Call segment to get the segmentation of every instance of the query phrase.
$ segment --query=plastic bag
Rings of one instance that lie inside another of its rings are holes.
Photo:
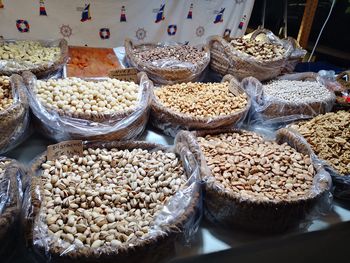
[[[197,63],[185,62],[177,60],[160,59],[156,61],[152,61],[151,63],[145,62],[135,57],[134,54],[135,50],[145,50],[152,49],[157,47],[172,46],[180,46],[183,44],[177,43],[168,43],[148,44],[144,44],[134,45],[130,39],[125,39],[125,46],[126,58],[129,65],[136,68],[140,71],[145,71],[151,80],[158,84],[172,84],[184,82],[194,82],[199,80],[204,72],[210,61],[210,54],[209,49],[207,45],[197,47],[202,49],[204,53],[203,57],[198,59]]]
[[[96,117],[85,118],[76,116],[69,116],[63,111],[59,112],[45,107],[36,96],[33,88],[36,83],[36,78],[29,72],[24,72],[23,78],[27,86],[29,101],[31,109],[37,120],[38,124],[38,130],[46,136],[57,141],[61,141],[73,139],[106,140],[125,140],[135,138],[143,132],[147,123],[149,115],[150,97],[150,93],[153,85],[145,73],[139,73],[138,76],[140,86],[138,98],[138,103],[135,108],[127,112],[115,113],[107,115],[100,115]],[[99,79],[86,79],[93,81],[105,80],[103,78]]]
[[[332,191],[333,194],[336,198],[347,201],[350,201],[350,174],[342,174],[335,168],[326,160],[322,160],[322,156],[318,156],[322,162],[325,168],[331,175],[333,184]],[[289,130],[306,141],[308,141],[307,137],[305,138],[294,123],[288,126]],[[330,128],[326,128],[327,132],[329,132],[329,140],[332,140],[332,138],[336,138],[340,135],[338,130],[335,134]],[[348,145],[347,147],[344,143],[339,143],[333,146],[334,150],[341,144],[343,149],[347,149]],[[347,124],[350,128],[350,121],[343,118],[342,122],[346,125]],[[314,151],[312,146],[310,143],[310,150],[312,154],[317,155]],[[330,127],[334,125],[329,120],[326,125]],[[341,155],[346,157],[345,153],[337,152],[339,158]],[[312,134],[317,135],[316,128],[315,131],[308,131]],[[340,130],[340,132],[347,133],[347,130]],[[325,147],[324,143],[317,143],[324,146]],[[325,130],[322,130],[321,133],[325,132]],[[329,147],[323,149],[329,149]],[[348,143],[349,141],[345,142]]]
[[[11,60],[12,59],[6,60],[0,60],[0,75],[7,75],[9,76],[15,73],[17,74],[21,74],[25,71],[29,70],[39,78],[47,77],[59,70],[67,63],[68,59],[68,45],[66,39],[61,39],[57,40],[49,40],[51,41],[43,40],[36,40],[33,42],[39,42],[42,46],[47,47],[60,47],[60,55],[55,61],[51,61],[46,63],[39,64],[35,64],[30,62]],[[14,43],[17,41],[24,41],[22,40],[14,40],[6,39],[4,40],[0,40],[0,46],[6,43]]]
[[[0,255],[2,259],[10,257],[14,250],[17,240],[15,239],[19,236],[20,221],[21,203],[23,194],[22,189],[22,182],[24,171],[22,167],[19,163],[14,160],[4,157],[0,157],[0,238],[2,245],[0,249]]]
[[[276,81],[281,80],[291,80],[314,81],[326,87],[329,91],[328,99],[323,101],[316,101],[311,103],[291,102],[284,102],[274,97],[265,95],[264,92],[263,84],[253,77],[245,78],[241,83],[241,87],[250,95],[252,102],[252,106],[247,119],[247,123],[251,125],[260,125],[262,124],[266,126],[278,127],[296,120],[305,119],[331,111],[335,101],[335,96],[330,87],[331,82],[324,80],[318,76],[318,74],[308,72],[306,73],[287,74],[277,78]]]
[[[150,151],[163,151],[176,153],[181,160],[184,168],[188,177],[187,186],[181,190],[177,191],[167,202],[158,215],[153,221],[148,235],[122,244],[115,247],[105,245],[98,248],[82,247],[70,244],[49,233],[45,220],[45,216],[41,215],[41,210],[45,208],[40,206],[45,203],[45,198],[41,183],[40,174],[41,164],[46,161],[46,153],[43,154],[34,161],[32,167],[33,174],[31,186],[26,193],[24,210],[28,241],[28,245],[34,249],[39,255],[45,255],[54,261],[58,261],[101,262],[123,261],[132,262],[158,262],[163,259],[172,255],[176,239],[184,235],[188,240],[192,236],[198,227],[199,222],[198,217],[201,211],[201,201],[200,188],[198,183],[199,179],[199,172],[197,163],[184,139],[179,135],[175,141],[175,147],[168,147],[157,144],[138,141],[114,142],[105,143],[93,142],[84,142],[84,148],[115,148],[119,150],[141,148]]]
[[[301,47],[297,41],[293,38],[291,37],[289,37],[281,41],[289,43],[292,47],[292,51],[287,61],[286,62],[284,69],[283,68],[282,73],[289,73],[293,72],[297,64],[302,62],[303,59],[307,53],[307,51]]]
[[[266,35],[266,40],[272,44],[283,46],[285,51],[283,57],[264,61],[259,60],[252,56],[237,50],[232,46],[230,42],[233,39],[226,40],[220,36],[214,36],[209,41],[211,56],[211,60],[210,67],[215,71],[223,75],[230,74],[242,81],[243,78],[252,76],[261,81],[268,80],[280,75],[292,53],[294,50],[292,44],[288,41],[282,41],[269,30],[259,29],[252,34],[251,39],[253,40],[262,33]]]
[[[195,150],[194,154],[200,166],[202,180],[205,182],[204,201],[204,212],[207,219],[216,224],[227,226],[234,225],[251,231],[262,232],[281,232],[293,228],[298,227],[303,221],[307,221],[321,212],[329,209],[330,203],[330,198],[329,189],[331,185],[331,180],[329,175],[315,156],[309,154],[309,149],[306,142],[284,129],[277,132],[276,141],[279,144],[286,142],[299,152],[310,156],[317,173],[314,177],[313,182],[313,186],[310,190],[309,195],[294,201],[273,201],[253,200],[240,194],[239,195],[219,184],[212,175],[207,163],[206,158],[202,152],[197,141],[197,137],[204,137],[210,134],[212,135],[224,133],[241,133],[243,130],[227,129],[215,129],[217,130],[196,131],[191,133],[186,131],[182,132],[192,143]]]
[[[0,153],[4,153],[12,149],[25,140],[29,136],[31,132],[30,123],[30,118],[28,100],[25,91],[25,87],[22,78],[18,75],[15,74],[10,77],[10,82],[12,93],[13,100],[13,104],[4,110],[0,112]]]
[[[247,96],[247,102],[246,106],[242,109],[234,113],[228,115],[202,118],[193,116],[179,112],[177,112],[165,106],[158,100],[153,91],[152,93],[151,115],[150,120],[153,126],[161,130],[166,134],[174,137],[181,130],[215,129],[213,128],[238,126],[242,123],[249,111],[251,104],[250,98]],[[226,75],[221,82],[229,82],[230,87],[229,88],[232,93],[245,94],[247,95],[244,90],[240,88],[239,84],[235,78],[230,75]],[[159,87],[160,89],[163,87]]]

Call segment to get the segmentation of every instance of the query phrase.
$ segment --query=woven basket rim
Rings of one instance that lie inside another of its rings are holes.
[[[114,251],[110,249],[101,249],[83,248],[83,251],[78,250],[68,254],[63,257],[74,258],[74,259],[87,257],[90,259],[99,258],[99,259],[119,256],[126,255],[129,253],[133,253],[135,250],[146,246],[155,244],[168,236],[172,234],[176,234],[189,217],[190,217],[199,201],[199,195],[192,196],[192,200],[188,208],[171,226],[166,226],[162,233],[146,240],[137,239],[138,242],[132,247],[127,247],[124,245],[118,248]],[[111,149],[111,148],[124,149],[130,149],[139,148],[151,150],[154,149],[166,150],[170,148],[167,146],[155,143],[151,143],[143,141],[128,141],[100,142],[96,141],[94,142],[84,142],[84,149],[89,148],[98,148],[96,147]],[[46,151],[34,160],[31,166],[32,173],[35,174],[40,170],[41,163],[46,160]],[[49,254],[56,256],[61,256],[65,253],[65,249],[55,244],[49,247]],[[40,207],[35,207],[33,212],[34,216],[34,224],[37,224],[40,214]],[[32,200],[36,200],[35,191],[31,190]],[[39,176],[36,176],[36,179],[40,185]],[[43,190],[40,186],[41,195]],[[43,249],[40,245],[38,249]],[[29,234],[33,235],[33,232]]]

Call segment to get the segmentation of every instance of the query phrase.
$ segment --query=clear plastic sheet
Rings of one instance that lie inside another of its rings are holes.
[[[247,94],[247,105],[242,109],[234,113],[228,115],[222,116],[202,118],[189,115],[178,112],[164,106],[155,96],[154,91],[152,94],[151,115],[150,120],[153,126],[161,130],[166,134],[175,137],[180,130],[190,130],[211,129],[223,127],[238,127],[242,124],[248,113],[251,105],[250,99],[246,92],[241,88],[238,81],[232,75],[225,75],[221,82],[229,82],[230,87],[229,88],[232,93],[237,94]],[[163,87],[157,87],[160,89]]]
[[[125,260],[129,262],[158,262],[172,255],[174,247],[174,243],[176,239],[183,238],[188,241],[197,230],[201,213],[201,197],[199,181],[199,171],[197,163],[194,157],[185,137],[178,136],[175,141],[175,147],[170,147],[162,146],[157,144],[138,141],[112,142],[107,143],[97,142],[84,142],[84,148],[102,148],[131,149],[140,148],[155,151],[159,150],[163,151],[176,153],[181,160],[186,172],[188,180],[187,186],[173,195],[164,206],[158,215],[154,220],[148,235],[142,238],[138,238],[122,244],[117,247],[103,246],[98,248],[80,247],[68,243],[60,239],[53,235],[49,235],[45,220],[40,214],[41,209],[41,204],[44,200],[43,191],[41,184],[40,173],[41,165],[46,159],[46,152],[33,161],[32,170],[33,175],[30,187],[26,190],[24,212],[26,225],[28,246],[32,247],[37,254],[42,256],[55,262],[59,261],[66,262],[72,261],[87,262],[112,262]]]
[[[290,43],[290,44],[292,47],[292,51],[290,55],[290,56],[286,62],[284,69],[283,68],[282,73],[289,73],[293,72],[297,64],[301,62],[307,53],[307,51],[301,47],[297,41],[295,39],[291,37],[286,37],[288,38],[281,40],[284,42]]]
[[[210,134],[230,133],[229,132],[239,133],[243,130],[229,129],[217,129],[215,130],[199,131],[191,132],[183,131],[181,136],[186,136],[195,150],[194,154],[200,166],[202,180],[205,182],[204,201],[204,211],[206,218],[215,224],[226,226],[236,226],[250,231],[275,233],[302,226],[304,224],[330,208],[331,198],[329,191],[331,184],[331,178],[315,155],[310,154],[310,149],[308,145],[304,140],[285,129],[278,130],[275,141],[280,144],[285,142],[295,149],[299,152],[310,156],[317,173],[314,177],[313,184],[308,195],[299,200],[291,201],[254,201],[241,196],[217,183],[210,170],[207,164],[206,159],[199,146],[197,140],[197,136],[204,136]]]
[[[331,111],[333,107],[336,98],[332,90],[332,82],[325,80],[315,73],[308,72],[304,73],[299,73],[282,75],[275,80],[291,80],[314,81],[326,87],[330,92],[328,99],[323,101],[316,101],[311,103],[291,102],[285,102],[264,94],[263,84],[255,78],[249,77],[242,80],[241,87],[250,95],[252,102],[252,106],[247,119],[247,123],[250,125],[263,125],[273,127],[278,127],[287,123],[302,119],[307,119],[311,117]]]
[[[257,36],[264,33],[266,41],[272,44],[283,46],[285,51],[282,57],[264,61],[259,60],[252,56],[237,50],[232,46],[230,42],[233,39],[226,40],[219,36],[215,36],[210,39],[209,43],[211,54],[211,60],[210,67],[215,71],[223,75],[230,74],[241,80],[244,78],[252,76],[261,81],[272,79],[281,74],[282,70],[286,67],[288,61],[292,53],[296,51],[290,41],[284,41],[275,36],[271,31],[264,29],[258,29],[251,35],[251,39],[255,40]]]
[[[148,78],[146,74],[142,72],[138,74],[139,84],[139,96],[138,103],[135,108],[127,112],[120,112],[107,115],[101,115],[90,118],[86,118],[78,116],[69,116],[64,112],[51,109],[39,101],[33,89],[36,84],[36,78],[29,72],[24,72],[23,78],[27,88],[30,106],[33,113],[37,119],[38,125],[37,129],[46,136],[57,141],[61,141],[73,139],[106,140],[126,140],[134,138],[141,134],[144,130],[149,117],[150,95],[153,84]],[[99,79],[86,79],[92,81],[99,81]]]
[[[0,112],[0,154],[8,151],[12,149],[25,140],[29,136],[31,132],[29,107],[24,84],[22,78],[18,75],[15,74],[10,77],[10,82],[12,93],[13,100],[13,104],[6,109]]]
[[[201,49],[206,53],[203,57],[198,59],[197,63],[184,62],[177,60],[161,59],[148,63],[136,58],[133,54],[135,49],[142,50],[152,49],[157,47],[172,46],[179,46],[184,44],[179,43],[171,42],[152,44],[144,44],[134,45],[130,39],[125,39],[125,50],[127,62],[129,65],[136,68],[140,71],[146,72],[149,77],[154,83],[159,84],[172,84],[186,82],[192,82],[199,81],[203,76],[204,72],[210,61],[210,54],[209,47],[206,45],[196,47]]]
[[[54,61],[46,62],[48,63],[37,64],[21,61],[17,61],[12,59],[6,60],[0,60],[0,75],[7,75],[9,76],[13,74],[21,74],[25,71],[29,70],[39,78],[44,78],[48,77],[53,74],[54,74],[59,70],[67,63],[68,59],[68,45],[66,40],[62,39],[56,40],[35,40],[35,42],[39,42],[41,44],[45,47],[60,47],[60,54],[58,58]],[[5,39],[1,40],[0,38],[0,45],[3,45],[5,43],[14,43],[17,41],[24,41],[22,40]]]
[[[14,160],[4,157],[0,157],[0,163],[9,162],[5,165],[1,165],[3,169],[3,173],[0,174],[0,240],[2,241],[2,245],[0,249],[0,257],[6,257],[8,253],[12,250],[16,241],[15,238],[16,234],[18,234],[20,218],[22,196],[22,181],[24,174],[23,167],[19,163]]]

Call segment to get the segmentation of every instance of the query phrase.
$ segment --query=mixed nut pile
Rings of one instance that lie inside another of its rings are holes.
[[[237,50],[244,53],[254,57],[255,59],[263,61],[270,60],[277,60],[283,58],[285,51],[284,47],[280,45],[272,44],[260,41],[248,39],[242,38],[236,38],[232,40],[231,40],[230,44]]]
[[[304,136],[304,137],[311,146],[314,152],[322,159],[326,161],[342,175],[350,175],[350,113],[345,111],[340,111],[336,112],[328,113],[320,115],[308,121],[304,121],[290,126],[295,129]]]
[[[12,90],[11,88],[10,81],[9,77],[5,76],[0,76],[0,111],[6,110],[7,108],[13,104]]]
[[[153,63],[157,63],[157,61],[164,60],[175,61],[186,62],[190,63],[195,64],[205,56],[205,51],[203,51],[199,48],[187,45],[179,45],[177,46],[170,46],[158,47],[150,49],[144,50],[134,50],[134,56],[144,62]],[[167,66],[171,67],[172,65],[170,62]]]
[[[283,102],[300,104],[327,101],[333,98],[334,94],[323,85],[318,82],[314,81],[308,81],[286,80],[276,80],[278,81],[273,81],[263,86],[263,91],[268,100],[275,100]]]
[[[67,78],[65,79],[50,79],[46,81],[38,80],[34,90],[41,102],[51,107],[69,112],[83,113],[88,114],[97,114],[101,113],[106,114],[112,114],[116,112],[124,112],[135,108],[139,99],[139,86],[132,82],[127,82],[109,78],[105,80],[97,82],[91,81],[87,81],[77,78]]]
[[[186,185],[187,177],[180,161],[175,154],[158,150],[154,152],[140,149],[126,150],[108,149],[89,149],[84,151],[82,157],[77,156],[70,158],[64,156],[54,161],[47,161],[42,164],[42,183],[44,190],[44,201],[41,212],[45,219],[49,234],[74,245],[95,248],[103,246],[118,246],[126,243],[131,247],[136,240],[147,237],[154,220],[165,204],[174,193]]]
[[[202,117],[202,118],[222,116],[232,114],[245,108],[247,104],[247,97],[243,92],[236,97],[229,89],[229,82],[217,83],[196,83],[186,83],[164,86],[155,90],[155,96],[164,106],[181,113],[197,117]]]
[[[302,199],[306,197],[310,191],[312,186],[315,170],[309,157],[297,152],[296,150],[285,143],[280,145],[275,142],[265,140],[259,135],[252,132],[242,131],[242,133],[224,133],[217,135],[208,135],[204,137],[198,137],[198,141],[212,175],[215,179],[215,183],[227,190],[236,194],[238,198],[247,199],[254,201],[288,201]]]
[[[57,60],[60,54],[60,47],[44,47],[41,43],[34,41],[17,41],[15,42],[6,42],[0,45],[0,60],[13,60],[22,62],[26,62],[32,64],[40,64],[50,62]]]

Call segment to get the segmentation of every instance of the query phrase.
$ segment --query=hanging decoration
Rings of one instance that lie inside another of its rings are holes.
[[[191,3],[190,8],[188,12],[187,19],[192,19],[193,7],[193,3]]]
[[[155,24],[156,23],[158,23],[164,20],[165,19],[164,14],[164,12],[165,4],[161,4],[161,6],[157,13],[156,18]]]
[[[125,6],[122,6],[121,9],[120,22],[127,22],[126,17],[126,10]]]
[[[244,15],[241,20],[238,26],[239,29],[242,30],[244,26],[244,24],[246,20],[247,16],[245,15]]]
[[[90,4],[87,4],[82,12],[82,15],[81,22],[84,22],[88,20],[91,20],[90,8]]]
[[[72,35],[72,28],[68,25],[62,25],[60,28],[60,32],[63,37],[68,38]]]
[[[145,29],[143,28],[138,28],[136,32],[136,37],[138,40],[142,40],[146,38],[146,33],[147,33]]]
[[[39,15],[42,16],[47,16],[46,7],[45,9],[45,4],[44,0],[40,0],[39,3],[40,7],[39,8]]]
[[[99,34],[101,39],[106,40],[104,39],[109,39],[110,37],[110,29],[108,28],[101,28]]]
[[[173,36],[176,34],[177,30],[177,25],[169,25],[167,31],[168,35]]]
[[[229,37],[231,33],[231,29],[225,29],[223,36],[225,37]]]
[[[217,13],[216,17],[214,21],[214,24],[221,23],[223,22],[223,14],[225,10],[225,8],[222,8],[218,14]]]
[[[19,32],[24,33],[29,32],[30,28],[28,21],[26,20],[18,19],[20,20],[16,20],[16,26]]]
[[[198,28],[197,26],[196,33],[197,38],[198,37],[202,37],[204,34],[205,30],[203,26],[199,26]]]
[[[3,0],[0,0],[0,9],[3,8],[4,8]]]

